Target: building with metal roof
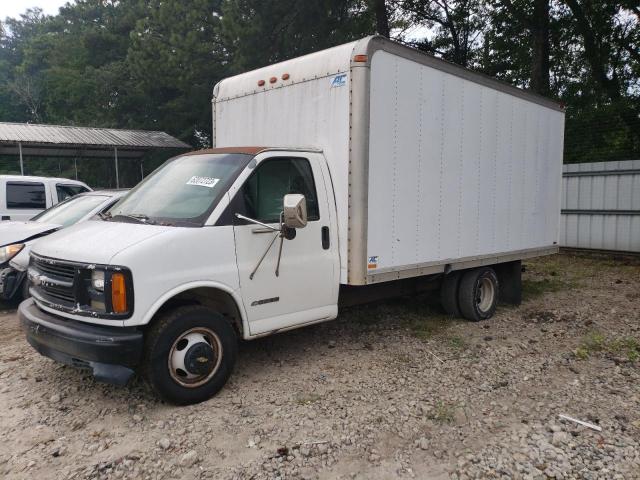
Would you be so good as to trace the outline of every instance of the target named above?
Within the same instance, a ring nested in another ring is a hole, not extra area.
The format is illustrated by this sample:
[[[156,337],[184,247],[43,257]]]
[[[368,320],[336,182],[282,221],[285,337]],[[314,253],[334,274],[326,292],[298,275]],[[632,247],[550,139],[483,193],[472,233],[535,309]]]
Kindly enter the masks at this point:
[[[90,157],[97,158],[113,158],[115,167],[116,187],[119,187],[118,168],[118,159],[140,159],[147,151],[162,149],[187,150],[193,147],[164,132],[83,127],[0,122],[0,155],[14,155],[20,158],[20,171],[24,175],[24,156],[64,157],[73,158],[77,178],[77,159]]]

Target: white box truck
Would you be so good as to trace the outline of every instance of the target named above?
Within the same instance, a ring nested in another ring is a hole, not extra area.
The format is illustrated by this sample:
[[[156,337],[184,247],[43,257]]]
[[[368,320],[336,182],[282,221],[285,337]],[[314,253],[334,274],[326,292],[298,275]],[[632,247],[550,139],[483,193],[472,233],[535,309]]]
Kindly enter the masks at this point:
[[[65,363],[92,370],[97,379],[123,384],[138,369],[163,398],[181,404],[201,401],[215,394],[229,378],[237,355],[237,338],[249,339],[336,318],[339,306],[428,289],[438,289],[446,312],[475,321],[491,317],[499,298],[512,304],[520,301],[520,260],[557,252],[564,115],[559,104],[378,37],[368,38],[226,79],[215,86],[213,98],[213,148],[173,157],[129,193],[102,218],[56,233],[33,247],[29,270],[32,298],[20,304],[19,313],[29,343],[41,353]]]

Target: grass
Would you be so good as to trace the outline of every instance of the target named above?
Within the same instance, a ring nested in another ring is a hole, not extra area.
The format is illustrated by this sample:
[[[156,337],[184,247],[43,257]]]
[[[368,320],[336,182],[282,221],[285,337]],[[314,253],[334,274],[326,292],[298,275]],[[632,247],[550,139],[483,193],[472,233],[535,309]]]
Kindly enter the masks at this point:
[[[640,266],[637,262],[625,261],[611,257],[583,256],[568,254],[562,254],[539,258],[525,262],[526,272],[523,277],[523,300],[536,298],[548,292],[555,292],[574,289],[580,287],[586,279],[593,279],[602,275],[603,270],[614,270],[621,278],[637,276],[640,272]]]
[[[322,399],[322,396],[318,394],[312,393],[308,393],[310,394],[305,394],[301,395],[296,398],[296,403],[299,405],[308,405],[316,402]]]
[[[586,360],[596,353],[608,353],[623,357],[632,362],[637,361],[640,357],[640,342],[636,339],[632,337],[626,337],[611,339],[599,331],[594,331],[584,336],[578,348],[574,351],[574,355],[580,360]]]
[[[451,321],[447,316],[440,314],[426,314],[423,316],[418,317],[411,316],[404,319],[404,326],[409,329],[412,336],[421,340],[428,340],[442,331],[447,328]]]
[[[575,288],[578,286],[577,282],[569,281],[564,281],[554,277],[550,278],[543,278],[539,280],[527,279],[523,280],[522,285],[522,290],[523,300],[527,300],[536,298],[548,292],[557,292],[563,290]]]
[[[528,283],[527,287],[533,295],[540,294],[546,291],[556,291],[567,288],[574,288],[579,285],[586,279],[595,279],[602,275],[603,270],[614,270],[617,276],[631,278],[640,274],[640,260],[634,258],[630,259],[619,258],[610,255],[600,256],[589,254],[562,254],[548,256],[526,261],[527,272],[524,277]]]
[[[448,344],[453,348],[459,350],[464,350],[468,348],[468,344],[465,339],[459,336],[452,336],[448,338]]]
[[[454,419],[454,415],[456,407],[454,404],[442,401],[438,401],[435,406],[432,412],[430,412],[426,417],[430,419],[440,423],[452,423]]]

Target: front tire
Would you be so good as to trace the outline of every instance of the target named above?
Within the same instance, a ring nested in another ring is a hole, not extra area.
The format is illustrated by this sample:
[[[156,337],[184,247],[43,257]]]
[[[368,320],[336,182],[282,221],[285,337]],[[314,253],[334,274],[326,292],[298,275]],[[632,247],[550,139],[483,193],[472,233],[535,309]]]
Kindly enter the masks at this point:
[[[143,367],[146,379],[154,390],[164,399],[175,404],[184,405],[202,402],[212,397],[224,386],[232,372],[237,357],[238,343],[235,331],[230,323],[220,314],[202,306],[194,305],[176,308],[162,315],[150,329],[146,337]]]
[[[463,317],[468,320],[473,321],[481,321],[492,317],[497,307],[499,287],[497,276],[495,272],[492,268],[484,267],[471,270],[465,272],[461,279],[458,290],[458,304]]]

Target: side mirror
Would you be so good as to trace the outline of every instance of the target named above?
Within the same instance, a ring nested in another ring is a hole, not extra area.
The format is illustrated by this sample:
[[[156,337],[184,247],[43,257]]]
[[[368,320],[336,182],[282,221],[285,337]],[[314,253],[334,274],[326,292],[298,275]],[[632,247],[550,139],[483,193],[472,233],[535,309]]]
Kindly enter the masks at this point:
[[[306,200],[303,194],[288,194],[284,196],[283,203],[283,221],[285,226],[289,228],[304,228],[307,223],[307,215]]]

